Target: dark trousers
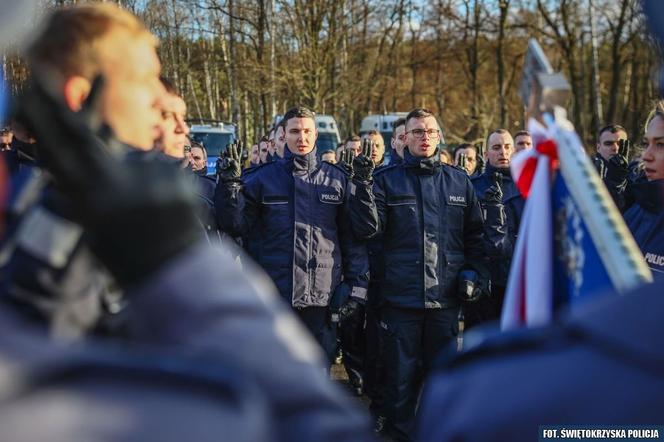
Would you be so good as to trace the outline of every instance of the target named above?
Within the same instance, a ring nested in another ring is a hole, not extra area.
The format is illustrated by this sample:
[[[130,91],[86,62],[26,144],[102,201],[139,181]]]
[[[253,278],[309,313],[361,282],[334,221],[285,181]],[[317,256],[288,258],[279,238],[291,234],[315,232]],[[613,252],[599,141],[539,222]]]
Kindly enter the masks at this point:
[[[385,406],[392,436],[399,440],[409,440],[413,433],[415,412],[422,382],[437,355],[451,342],[458,332],[458,308],[444,309],[406,309],[386,306],[381,310],[384,332],[386,375]]]
[[[337,345],[336,327],[331,323],[328,311],[328,307],[305,307],[293,309],[294,311],[322,348],[327,358],[330,365],[334,359]]]
[[[365,347],[364,374],[365,372],[365,392],[371,401],[370,408],[371,413],[375,416],[384,416],[385,377],[386,373],[384,359],[384,343],[380,317],[380,307],[368,303],[366,308]]]

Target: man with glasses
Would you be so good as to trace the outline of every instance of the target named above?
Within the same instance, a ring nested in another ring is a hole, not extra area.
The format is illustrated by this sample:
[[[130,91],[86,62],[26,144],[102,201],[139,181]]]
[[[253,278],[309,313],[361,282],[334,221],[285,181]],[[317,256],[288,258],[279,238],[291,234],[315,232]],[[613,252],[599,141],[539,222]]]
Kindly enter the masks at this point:
[[[462,270],[484,276],[481,211],[471,183],[466,173],[456,167],[440,164],[438,148],[442,135],[435,116],[427,109],[415,109],[406,116],[405,129],[406,138],[403,163],[386,167],[375,174],[373,192],[370,196],[373,218],[366,225],[366,230],[355,233],[364,238],[383,233],[384,269],[382,288],[381,324],[384,332],[386,373],[385,392],[385,405],[390,433],[396,440],[409,440],[412,435],[415,410],[422,379],[436,356],[457,334],[457,320],[460,304],[457,292],[459,275]]]

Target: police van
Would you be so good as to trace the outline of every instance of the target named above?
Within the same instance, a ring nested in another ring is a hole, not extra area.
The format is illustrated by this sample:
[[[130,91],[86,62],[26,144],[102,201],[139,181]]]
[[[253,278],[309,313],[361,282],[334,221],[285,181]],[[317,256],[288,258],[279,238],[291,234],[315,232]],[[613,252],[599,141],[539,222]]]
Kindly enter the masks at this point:
[[[207,169],[208,175],[215,174],[215,167],[218,157],[226,150],[226,146],[235,142],[237,138],[236,126],[232,123],[209,120],[203,120],[204,124],[194,124],[190,126],[190,137],[191,139],[203,144],[207,152]]]
[[[337,123],[334,117],[330,115],[320,115],[316,114],[315,121],[318,132],[318,138],[316,143],[318,156],[320,157],[321,153],[328,151],[336,151],[337,146],[341,141],[340,135]],[[274,125],[276,126],[280,122],[284,115],[277,115],[274,119]]]
[[[384,114],[372,114],[368,115],[362,120],[359,131],[361,136],[372,130],[376,130],[381,133],[385,143],[385,164],[389,164],[392,152],[391,145],[392,125],[397,119],[406,117],[408,112],[394,112],[396,113]]]

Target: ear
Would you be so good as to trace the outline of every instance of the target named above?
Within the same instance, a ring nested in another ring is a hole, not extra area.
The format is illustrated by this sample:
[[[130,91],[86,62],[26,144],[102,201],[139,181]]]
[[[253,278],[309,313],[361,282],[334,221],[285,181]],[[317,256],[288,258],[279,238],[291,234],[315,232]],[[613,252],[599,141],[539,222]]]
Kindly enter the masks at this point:
[[[67,78],[63,86],[63,93],[66,105],[74,112],[78,112],[81,108],[91,89],[91,82],[87,79],[81,76],[74,76]]]

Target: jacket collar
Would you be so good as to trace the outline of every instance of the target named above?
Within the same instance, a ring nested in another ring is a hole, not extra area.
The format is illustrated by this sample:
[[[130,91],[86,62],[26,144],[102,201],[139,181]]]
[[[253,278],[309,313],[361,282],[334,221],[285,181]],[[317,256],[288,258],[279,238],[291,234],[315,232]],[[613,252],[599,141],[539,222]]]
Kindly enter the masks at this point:
[[[440,168],[441,164],[439,158],[439,152],[438,147],[430,157],[417,157],[412,155],[407,148],[404,151],[404,158],[403,162],[405,167],[414,169],[416,173],[433,174],[437,168]]]
[[[316,146],[310,153],[303,155],[299,155],[293,154],[286,145],[284,148],[284,156],[281,160],[288,170],[295,174],[302,174],[310,172],[315,169],[318,163],[317,158],[317,151]]]
[[[485,169],[485,172],[484,172],[487,177],[491,177],[494,173],[499,173],[503,176],[503,180],[512,180],[511,171],[509,167],[507,168],[497,168],[493,166],[487,162]]]

